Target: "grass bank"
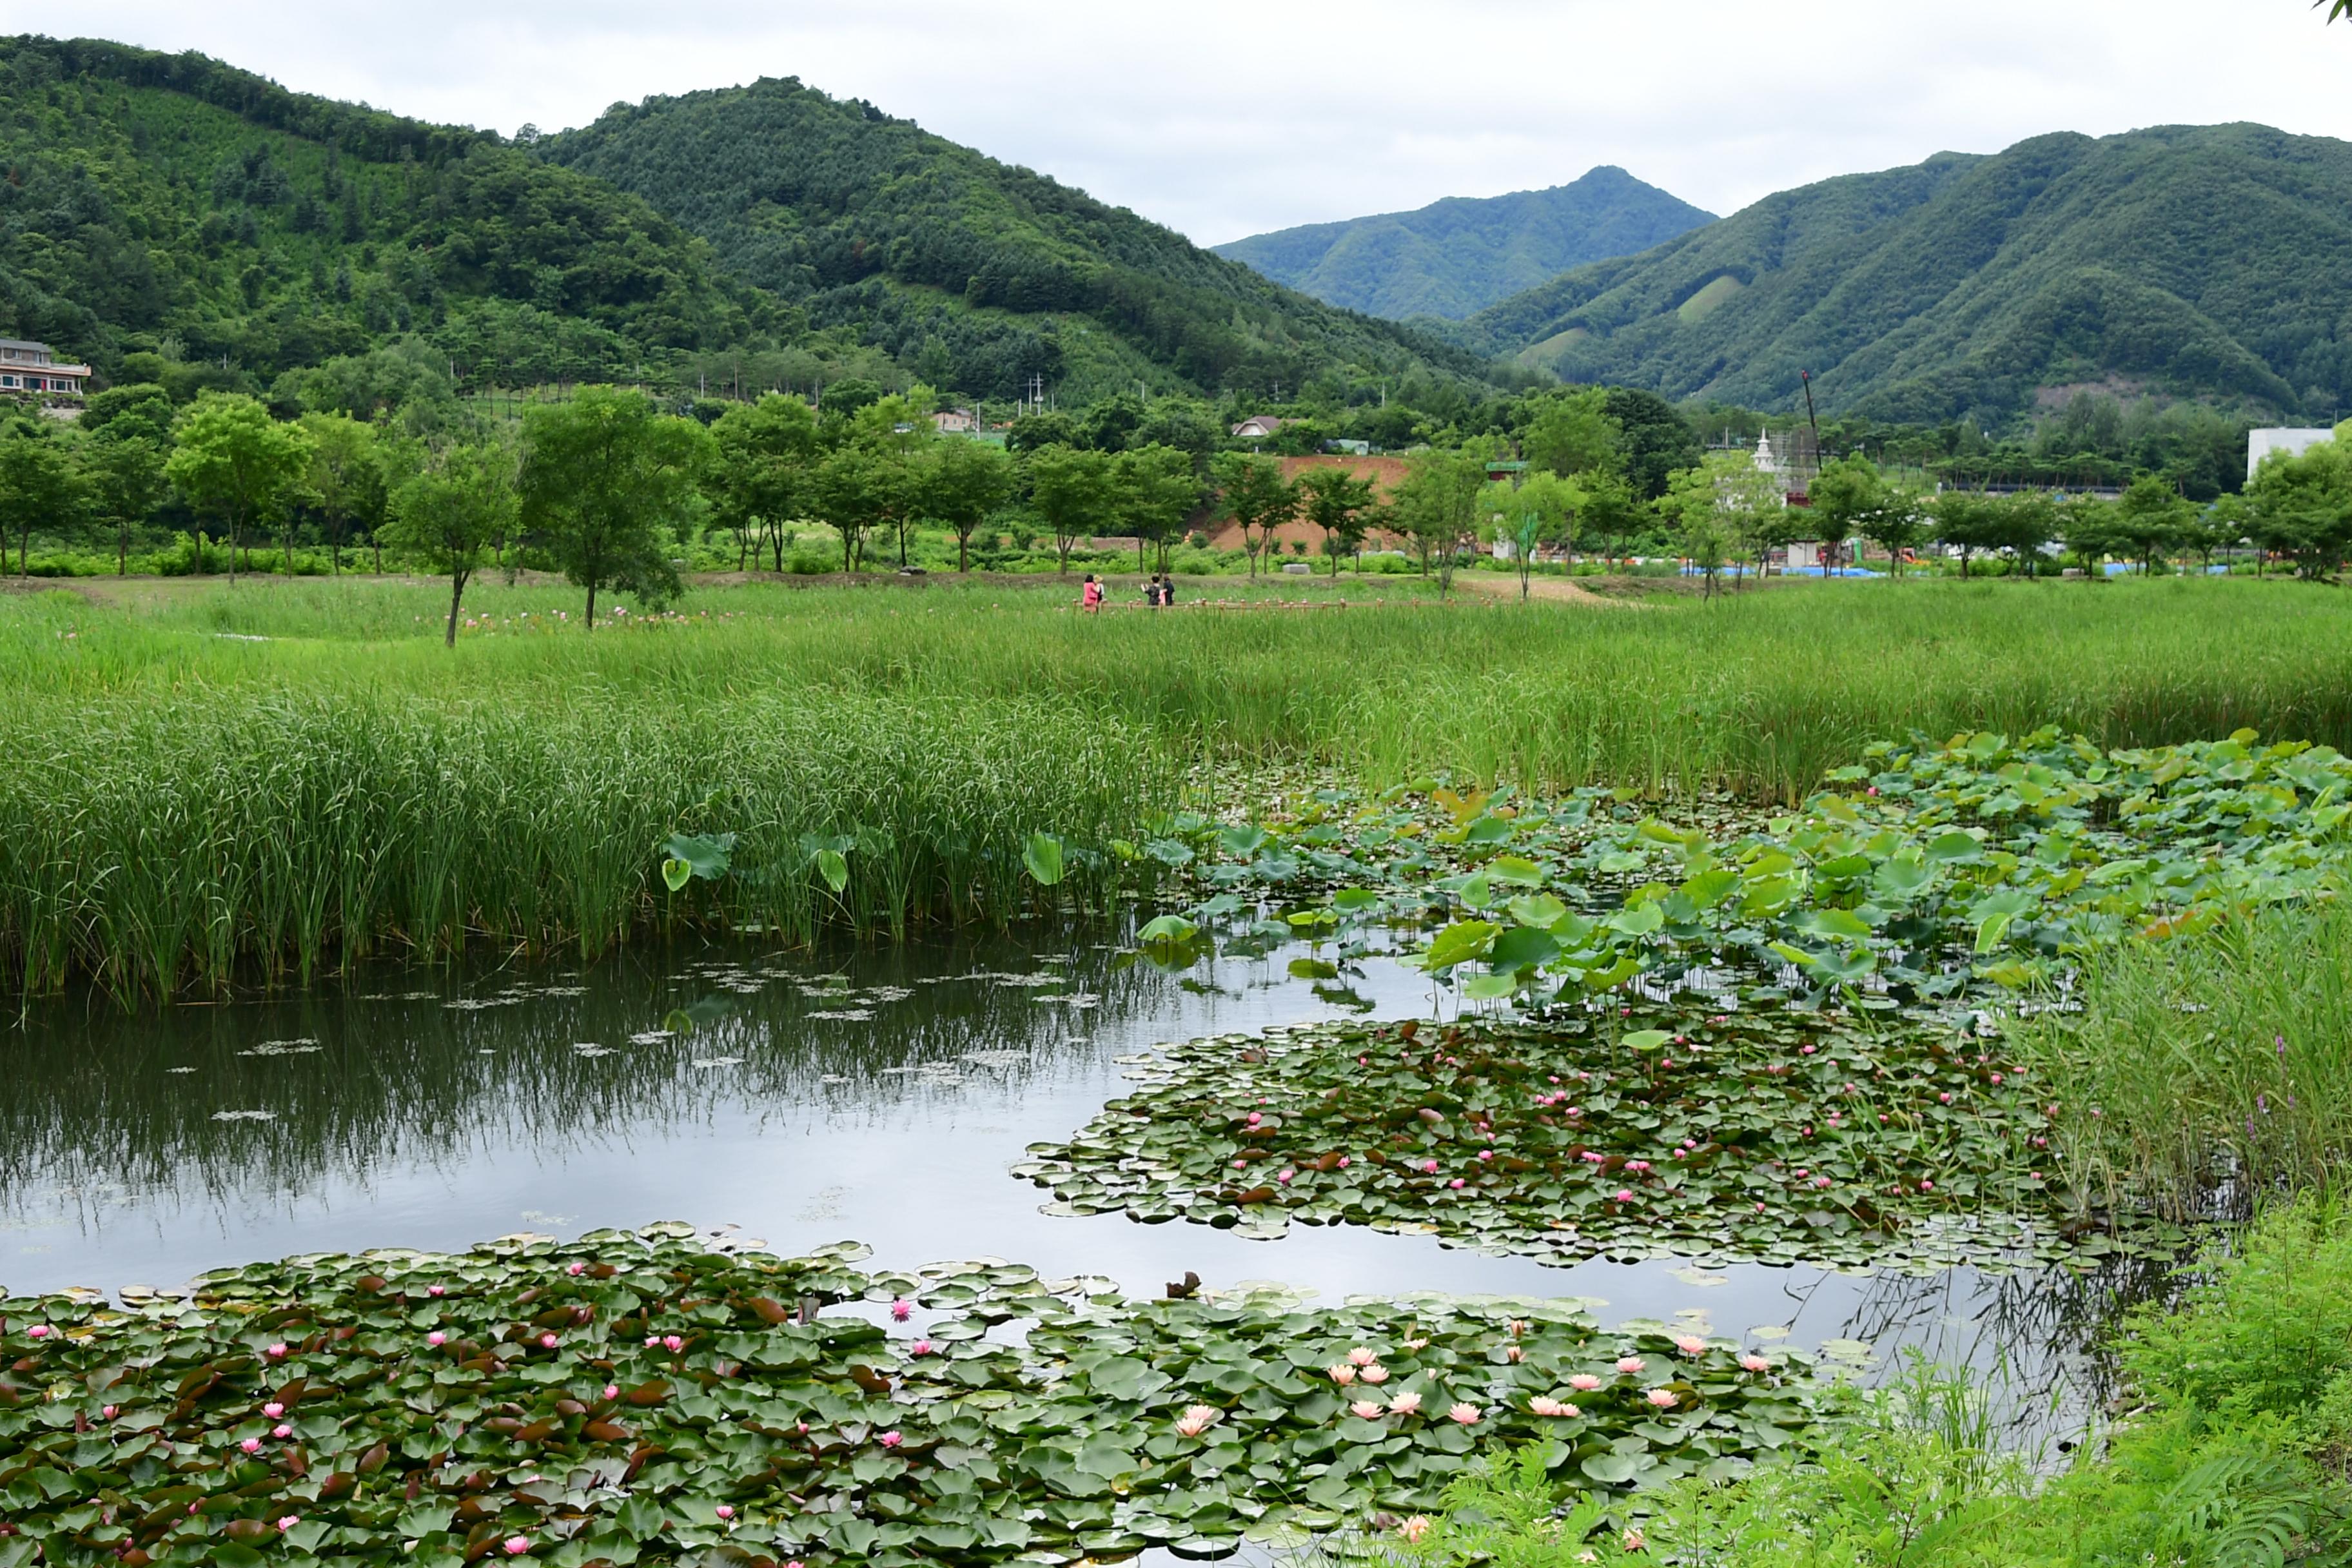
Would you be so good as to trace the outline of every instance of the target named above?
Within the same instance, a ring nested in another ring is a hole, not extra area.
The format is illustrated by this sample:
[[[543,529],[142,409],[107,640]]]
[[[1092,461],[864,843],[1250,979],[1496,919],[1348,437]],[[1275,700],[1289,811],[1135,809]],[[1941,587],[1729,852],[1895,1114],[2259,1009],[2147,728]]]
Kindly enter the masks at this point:
[[[1429,601],[1414,584],[1221,584],[1227,604],[1080,616],[1064,587],[952,583],[796,590],[751,584],[698,591],[677,617],[630,616],[587,636],[567,587],[493,583],[475,590],[457,649],[438,646],[439,585],[363,581],[110,587],[105,603],[62,592],[0,597],[0,745],[16,763],[0,783],[0,973],[39,987],[88,970],[125,993],[217,984],[241,963],[297,973],[391,941],[430,949],[469,937],[599,947],[671,911],[650,848],[669,832],[734,832],[775,879],[730,916],[801,931],[831,918],[888,930],[937,916],[1004,918],[1027,893],[1012,868],[1025,834],[1043,829],[1097,848],[1174,799],[1181,769],[1207,758],[1334,766],[1382,784],[1436,768],[1559,787],[1597,783],[1795,798],[1880,737],[2056,724],[2116,746],[2212,737],[2243,727],[2352,747],[2352,605],[2290,584],[1825,584],[1636,608]],[[837,899],[808,872],[813,844],[854,839],[850,887]]]
[[[2138,1313],[2118,1343],[2132,1409],[2056,1469],[2001,1450],[1984,1389],[1924,1370],[1879,1398],[1864,1428],[1818,1435],[1732,1483],[1688,1479],[1630,1503],[1603,1497],[1570,1510],[1538,1447],[1454,1485],[1446,1513],[1408,1524],[1417,1540],[1387,1556],[1435,1568],[1664,1562],[1729,1568],[2236,1568],[2240,1565],[2341,1563],[2352,1550],[2352,1496],[2343,1467],[2352,1426],[2352,1214],[2309,1200],[2272,1212],[2231,1250],[2206,1258],[2200,1283],[2177,1308]]]

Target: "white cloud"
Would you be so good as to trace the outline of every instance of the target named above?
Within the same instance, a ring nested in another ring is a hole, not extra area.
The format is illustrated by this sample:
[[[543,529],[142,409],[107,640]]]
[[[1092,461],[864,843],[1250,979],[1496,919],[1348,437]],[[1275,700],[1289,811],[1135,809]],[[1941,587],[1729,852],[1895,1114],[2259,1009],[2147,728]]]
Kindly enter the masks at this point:
[[[1720,0],[1384,0],[1114,5],[1072,0],[893,0],[878,5],[709,0],[691,6],[594,0],[342,5],[325,0],[0,0],[0,31],[107,37],[164,49],[195,48],[307,90],[499,130],[581,124],[613,102],[781,75],[877,105],[995,156],[1041,170],[1212,243],[1269,228],[1560,183],[1613,163],[1698,205],[1727,213],[1772,191],[1833,174],[1912,163],[1940,150],[1990,152],[2045,131],[2110,132],[2152,124],[2254,120],[2296,132],[2352,137],[2352,26],[2326,26],[2304,0],[1980,0],[1962,7],[1884,0],[1796,0],[1775,8]]]

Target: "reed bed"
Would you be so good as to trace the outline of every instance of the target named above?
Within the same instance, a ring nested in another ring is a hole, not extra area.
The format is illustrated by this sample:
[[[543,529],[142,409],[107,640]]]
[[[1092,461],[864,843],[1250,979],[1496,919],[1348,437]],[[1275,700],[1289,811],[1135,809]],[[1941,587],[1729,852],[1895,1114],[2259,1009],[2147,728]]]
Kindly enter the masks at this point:
[[[2236,582],[1822,584],[1634,607],[1430,600],[1408,583],[1351,584],[1215,584],[1242,605],[1080,616],[1066,585],[989,583],[812,589],[734,584],[690,594],[685,616],[583,632],[573,593],[556,584],[480,585],[457,649],[439,647],[440,586],[384,581],[137,586],[100,603],[62,592],[1,596],[0,977],[39,989],[88,971],[125,994],[218,986],[242,965],[295,976],[388,944],[436,952],[473,938],[597,951],[644,925],[695,913],[803,933],[829,921],[891,931],[932,920],[1009,920],[1034,892],[1017,874],[1020,839],[1044,829],[1092,850],[1135,833],[1213,762],[1338,769],[1379,786],[1436,772],[1553,788],[1595,784],[1793,801],[1876,738],[2058,724],[2114,746],[2205,739],[2243,728],[2352,747],[2352,605],[2305,584]],[[746,868],[674,904],[659,889],[651,846],[671,832],[739,832]],[[838,900],[802,863],[805,837],[856,837],[857,876]],[[1108,888],[1104,862],[1076,856],[1071,896]]]
[[[2082,1190],[2105,1194],[2110,1202],[2146,1201],[2176,1218],[2243,1217],[2274,1196],[2307,1191],[2342,1199],[2352,1167],[2352,909],[2330,904],[2279,906],[2240,919],[2214,931],[2162,943],[2123,943],[2091,957],[2083,972],[2080,1012],[2044,1014],[2021,1034],[2020,1049],[2044,1068],[2044,1080],[2066,1086],[2061,1152]]]
[[[476,942],[600,952],[635,931],[683,921],[761,928],[803,940],[828,923],[897,935],[922,922],[1005,923],[1044,898],[1099,899],[1109,868],[1077,855],[1062,888],[1042,890],[1022,870],[1023,842],[1041,829],[1098,845],[1174,795],[1175,775],[1144,738],[1028,703],[1005,703],[976,718],[950,701],[778,692],[654,706],[593,688],[439,704],[369,689],[336,693],[188,690],[170,703],[145,693],[45,710],[19,708],[1,721],[0,960],[25,991],[49,990],[83,973],[121,996],[221,990],[241,973],[306,981],[323,965],[393,947],[429,955]],[[659,879],[657,845],[675,833],[737,835],[730,874],[671,895]],[[814,860],[824,846],[844,850],[851,875],[837,895]]]

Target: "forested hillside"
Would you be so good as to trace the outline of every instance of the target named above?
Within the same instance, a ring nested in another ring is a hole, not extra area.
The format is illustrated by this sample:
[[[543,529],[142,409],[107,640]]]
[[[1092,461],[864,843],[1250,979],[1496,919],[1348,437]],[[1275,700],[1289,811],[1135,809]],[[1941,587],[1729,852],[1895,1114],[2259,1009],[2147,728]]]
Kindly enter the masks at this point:
[[[1400,320],[1420,315],[1462,319],[1579,265],[1639,252],[1714,220],[1713,216],[1615,167],[1599,167],[1570,184],[1489,198],[1448,198],[1415,211],[1291,228],[1216,246],[1216,253],[1244,263],[1276,281],[1345,308]]]
[[[1174,232],[1024,169],[1000,163],[858,101],[837,101],[794,80],[764,79],[748,87],[650,100],[540,143],[541,156],[638,195],[705,239],[740,278],[806,310],[815,325],[852,327],[938,383],[1000,397],[1015,395],[1031,374],[1079,397],[1142,382],[1158,391],[1276,393],[1319,377],[1348,385],[1431,373],[1477,377],[1478,359],[1402,326],[1336,310],[1192,245]]]
[[[2246,125],[2161,128],[2100,139],[2067,133],[2038,137],[1990,158],[1944,154],[1915,167],[1840,178],[1781,194],[1640,256],[1586,266],[1474,317],[1460,329],[1464,342],[1580,380],[1638,384],[1675,397],[1786,407],[1808,369],[1823,405],[1895,420],[2002,419],[2070,387],[2204,397],[2279,416],[2322,417],[2352,403],[2352,143]]]
[[[477,380],[508,383],[632,375],[662,353],[729,343],[793,324],[787,313],[716,268],[706,247],[635,197],[478,134],[298,94],[197,55],[166,56],[108,43],[19,37],[0,42],[0,331],[50,342],[111,372],[131,352],[261,377],[415,333]]]

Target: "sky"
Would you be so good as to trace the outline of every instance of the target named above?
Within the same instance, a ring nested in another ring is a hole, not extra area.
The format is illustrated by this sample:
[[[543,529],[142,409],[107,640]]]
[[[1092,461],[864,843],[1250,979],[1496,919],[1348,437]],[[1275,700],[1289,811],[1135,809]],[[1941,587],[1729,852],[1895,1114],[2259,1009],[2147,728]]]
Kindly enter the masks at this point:
[[[412,0],[350,5],[332,0],[0,0],[0,32],[103,37],[165,50],[196,49],[300,89],[505,132],[581,125],[614,102],[783,76],[881,109],[1008,162],[1028,165],[1212,245],[1280,227],[1561,184],[1609,163],[1721,215],[1775,191],[1836,174],[1913,163],[1941,150],[1988,153],[2053,130],[2104,134],[2155,124],[2255,120],[2290,132],[2352,139],[2352,25],[2326,26],[2305,0],[1784,0],[1771,7],[1706,0],[1193,0],[1181,7],[1127,0]]]

